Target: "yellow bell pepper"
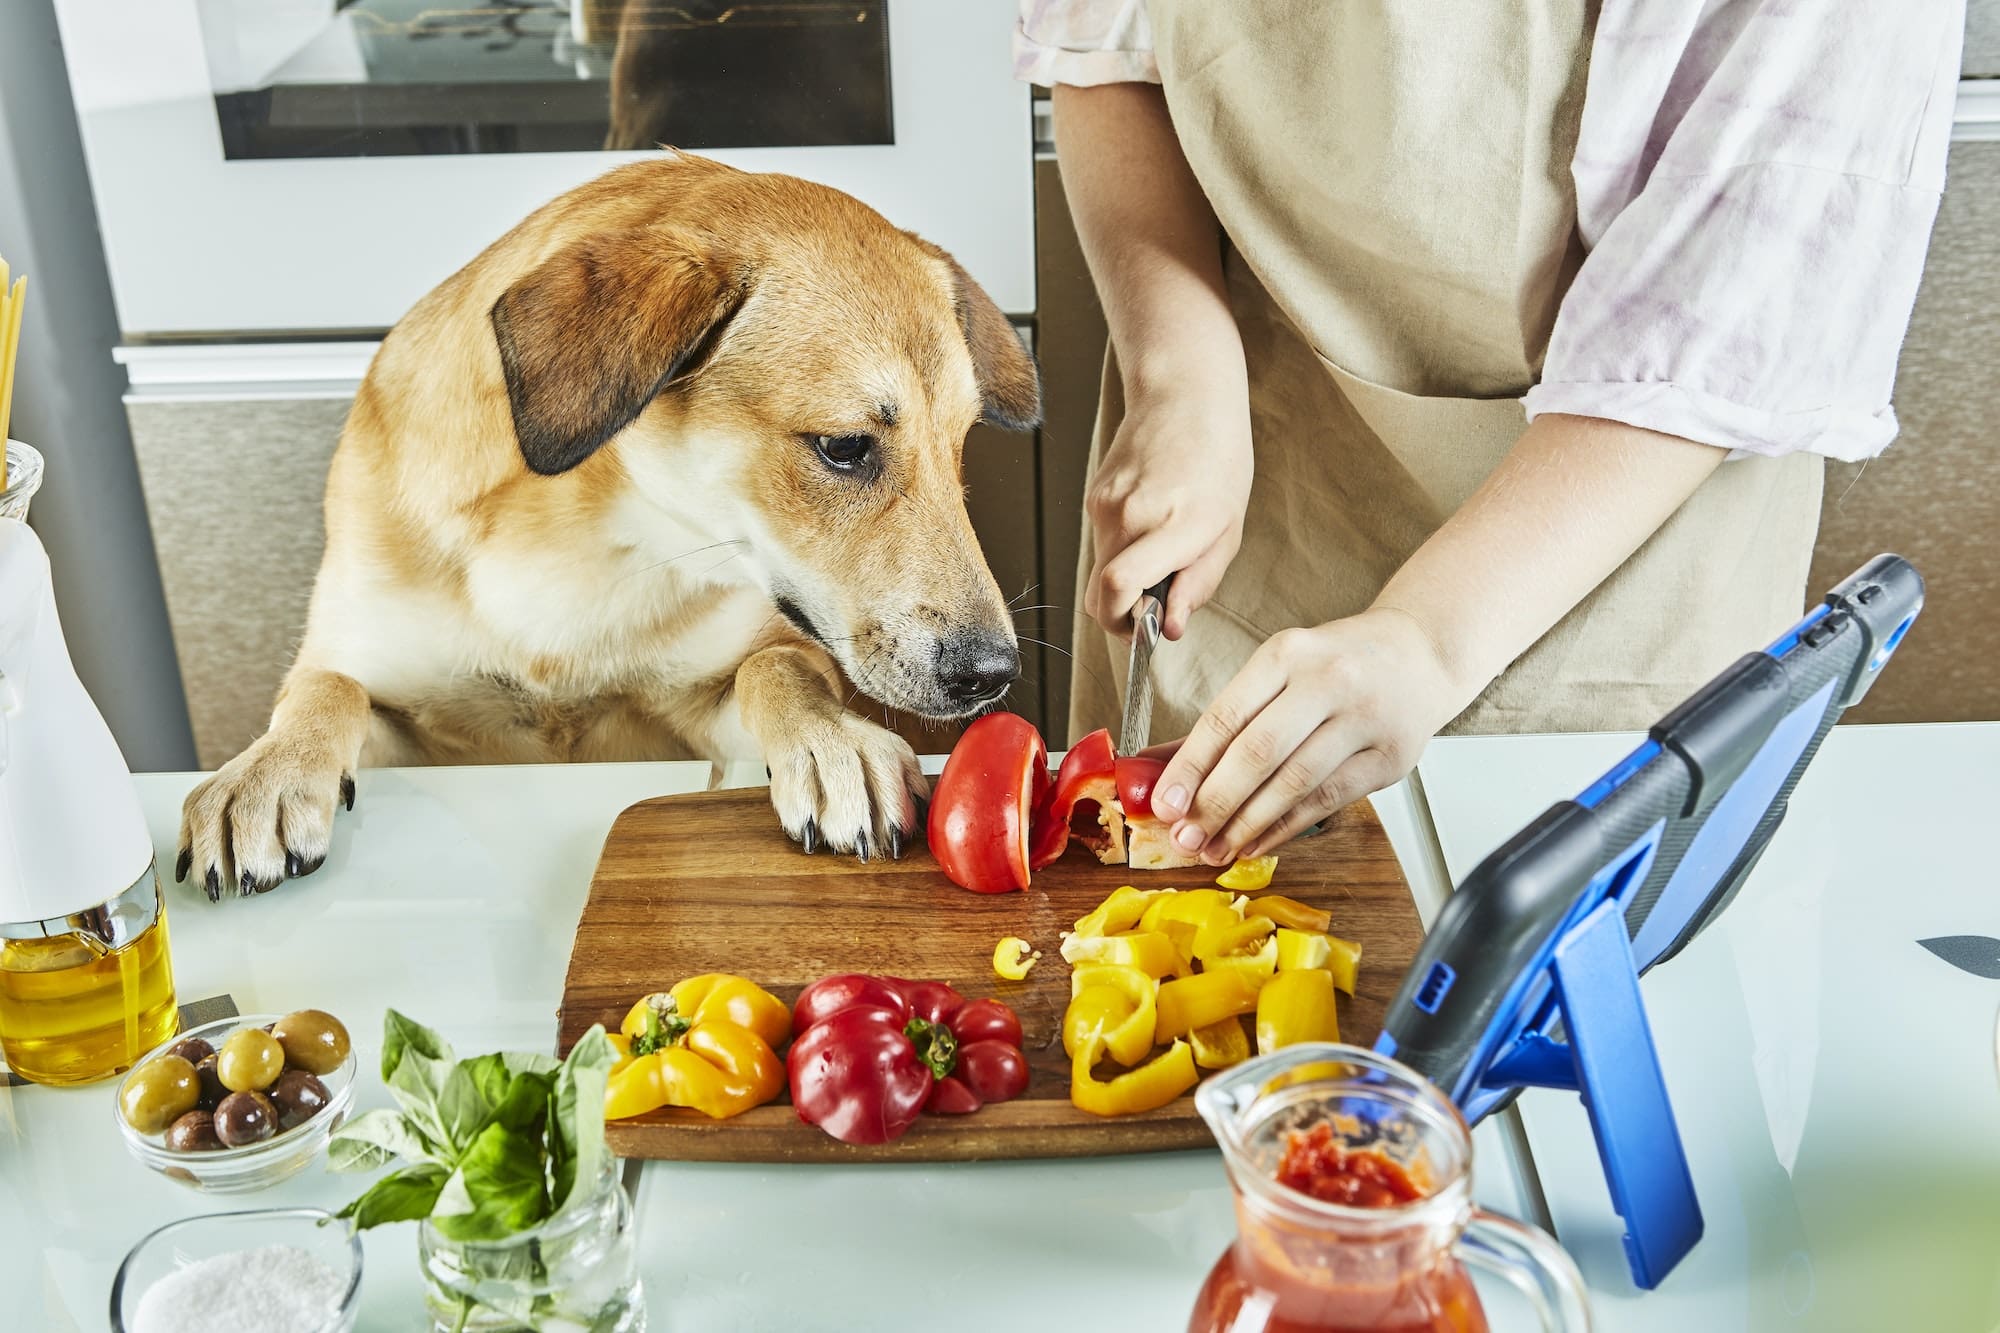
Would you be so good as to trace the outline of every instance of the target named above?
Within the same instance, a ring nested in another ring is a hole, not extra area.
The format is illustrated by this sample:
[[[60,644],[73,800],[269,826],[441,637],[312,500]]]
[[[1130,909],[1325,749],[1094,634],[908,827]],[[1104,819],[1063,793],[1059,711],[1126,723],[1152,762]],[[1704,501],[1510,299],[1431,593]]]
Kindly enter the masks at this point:
[[[1261,947],[1254,953],[1217,956],[1203,960],[1204,973],[1235,971],[1254,987],[1261,987],[1272,978],[1276,970],[1277,948],[1275,934],[1265,938]]]
[[[1248,951],[1254,952],[1274,930],[1274,923],[1267,918],[1257,917],[1244,920],[1218,914],[1198,931],[1195,946],[1195,956],[1205,964],[1215,959]]]
[[[774,1049],[784,1044],[792,1032],[790,1007],[751,981],[733,974],[711,973],[685,979],[663,994],[648,995],[633,1005],[621,1024],[620,1032],[630,1038],[639,1038],[649,1030],[649,1016],[655,1016],[666,1029],[668,1041],[695,1024],[717,1020],[730,1022],[754,1032]]]
[[[992,958],[992,966],[995,973],[1001,980],[1022,981],[1042,955],[1039,950],[1033,950],[1027,941],[1018,937],[1004,937],[997,943]]]
[[[1315,969],[1280,972],[1260,990],[1256,1012],[1256,1044],[1260,1055],[1304,1042],[1339,1041],[1333,982],[1330,972]]]
[[[1159,988],[1156,1001],[1155,1041],[1169,1040],[1252,1011],[1258,1007],[1259,988],[1249,982],[1241,972],[1233,970],[1203,972],[1193,976],[1163,983]]]
[[[1157,896],[1148,903],[1139,923],[1140,930],[1160,930],[1169,922],[1184,922],[1198,927],[1206,922],[1211,912],[1219,908],[1228,909],[1232,896],[1216,888],[1187,891],[1167,891]]]
[[[1103,1045],[1095,1039],[1081,1044],[1072,1054],[1071,1102],[1081,1111],[1105,1117],[1139,1113],[1166,1105],[1198,1083],[1199,1076],[1189,1043],[1177,1039],[1165,1053],[1106,1082],[1095,1079],[1092,1071]]]
[[[1197,1027],[1190,1032],[1189,1039],[1197,1066],[1208,1069],[1226,1069],[1248,1059],[1251,1053],[1249,1041],[1239,1018],[1232,1017],[1203,1027]]]
[[[1174,976],[1187,976],[1193,973],[1194,949],[1198,933],[1196,925],[1183,921],[1170,920],[1160,923],[1159,932],[1168,936],[1173,943],[1180,963],[1174,970]]]
[[[1360,943],[1335,936],[1326,936],[1330,951],[1327,967],[1331,974],[1336,988],[1350,995],[1355,994],[1362,948]]]
[[[1131,886],[1124,886],[1117,889],[1091,912],[1074,923],[1074,935],[1088,937],[1109,935],[1130,930],[1139,924],[1149,901],[1163,891],[1138,889]]]
[[[1136,1065],[1155,1045],[1157,982],[1136,968],[1116,965],[1096,965],[1077,968],[1072,978],[1072,998],[1065,1012],[1062,1028],[1064,1050],[1073,1057],[1095,1045],[1121,1064]]]
[[[1222,888],[1234,891],[1256,891],[1268,887],[1272,881],[1278,858],[1274,854],[1247,859],[1238,859],[1215,880]]]
[[[606,1085],[605,1118],[623,1119],[668,1105],[692,1108],[717,1119],[732,1116],[774,1099],[786,1084],[785,1066],[773,1049],[790,1035],[790,1011],[780,1000],[743,978],[727,974],[708,974],[683,981],[667,993],[646,996],[631,1008],[612,1042],[617,1055]]]
[[[1277,926],[1305,931],[1326,932],[1332,923],[1330,913],[1281,895],[1268,895],[1254,900],[1246,900],[1245,915],[1265,917],[1274,921]]]
[[[1277,943],[1277,970],[1281,972],[1310,969],[1327,969],[1331,955],[1330,941],[1326,935],[1280,927],[1275,932]]]
[[[1173,973],[1180,967],[1180,955],[1172,939],[1162,932],[1125,932],[1104,936],[1071,935],[1062,943],[1061,956],[1072,965],[1095,963],[1135,967],[1151,977],[1162,977]]]

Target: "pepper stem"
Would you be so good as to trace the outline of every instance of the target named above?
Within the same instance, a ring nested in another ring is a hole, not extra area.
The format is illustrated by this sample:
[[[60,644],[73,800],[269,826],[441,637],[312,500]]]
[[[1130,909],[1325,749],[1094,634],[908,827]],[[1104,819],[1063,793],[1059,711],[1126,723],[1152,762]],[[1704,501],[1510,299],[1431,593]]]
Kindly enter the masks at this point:
[[[951,1075],[956,1065],[957,1041],[945,1024],[930,1022],[920,1017],[913,1017],[905,1027],[905,1034],[912,1041],[919,1059],[928,1067],[937,1079],[941,1080]]]
[[[693,1026],[693,1020],[679,1013],[677,1002],[671,994],[658,993],[648,996],[643,1031],[631,1041],[631,1052],[636,1056],[648,1055],[673,1045]]]

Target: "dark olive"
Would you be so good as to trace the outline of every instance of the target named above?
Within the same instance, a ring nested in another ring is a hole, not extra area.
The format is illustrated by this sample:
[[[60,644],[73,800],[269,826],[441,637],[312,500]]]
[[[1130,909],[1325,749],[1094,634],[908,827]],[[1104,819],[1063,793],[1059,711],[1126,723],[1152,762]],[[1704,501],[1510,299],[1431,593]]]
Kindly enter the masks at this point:
[[[199,1081],[191,1064],[179,1056],[167,1054],[148,1061],[129,1076],[121,1091],[119,1101],[121,1113],[128,1124],[142,1134],[159,1133],[184,1113],[195,1107],[199,1097]]]
[[[243,1028],[231,1033],[218,1052],[218,1073],[224,1085],[233,1092],[260,1091],[268,1088],[275,1081],[285,1064],[285,1053],[273,1035],[254,1028]]]
[[[277,1112],[270,1099],[259,1091],[239,1091],[232,1093],[224,1099],[213,1114],[213,1125],[218,1138],[225,1146],[238,1147],[261,1142],[277,1132]]]
[[[331,1096],[319,1077],[300,1069],[287,1069],[270,1089],[268,1095],[278,1111],[280,1128],[289,1129],[313,1117],[328,1104]]]
[[[214,1116],[206,1110],[195,1110],[183,1114],[168,1127],[165,1136],[165,1148],[175,1152],[202,1152],[218,1150],[224,1146],[216,1131]]]
[[[230,1092],[221,1082],[218,1070],[219,1056],[212,1054],[196,1063],[195,1070],[199,1083],[200,1093],[197,1108],[212,1112]]]
[[[282,1047],[286,1062],[291,1066],[316,1075],[324,1075],[338,1068],[348,1056],[351,1046],[348,1032],[338,1019],[322,1010],[301,1010],[286,1015],[276,1022],[272,1034]]]
[[[203,1060],[214,1053],[214,1047],[206,1040],[196,1037],[185,1037],[175,1043],[166,1053],[180,1056],[193,1065],[198,1067]]]

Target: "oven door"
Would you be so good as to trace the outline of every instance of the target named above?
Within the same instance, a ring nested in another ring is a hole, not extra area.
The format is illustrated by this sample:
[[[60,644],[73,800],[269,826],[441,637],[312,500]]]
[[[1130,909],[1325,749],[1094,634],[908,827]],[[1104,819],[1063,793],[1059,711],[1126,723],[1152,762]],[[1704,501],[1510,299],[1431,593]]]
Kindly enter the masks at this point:
[[[1012,79],[1008,42],[1016,0],[870,0],[725,3],[719,0],[56,0],[122,330],[128,340],[384,330],[433,286],[539,204],[662,141],[752,170],[791,173],[844,189],[953,252],[1008,312],[1034,310],[1030,108],[1027,89]]]

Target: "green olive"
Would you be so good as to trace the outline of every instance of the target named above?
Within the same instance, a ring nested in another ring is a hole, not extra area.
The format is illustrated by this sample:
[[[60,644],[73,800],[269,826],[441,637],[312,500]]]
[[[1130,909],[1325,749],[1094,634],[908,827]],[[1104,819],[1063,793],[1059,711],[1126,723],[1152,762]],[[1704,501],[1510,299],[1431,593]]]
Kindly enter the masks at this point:
[[[120,1111],[127,1123],[135,1130],[144,1134],[160,1133],[184,1113],[194,1108],[199,1098],[199,1081],[191,1064],[179,1055],[164,1055],[146,1063],[129,1076],[120,1094]]]
[[[287,1014],[274,1025],[273,1035],[282,1047],[286,1062],[291,1066],[314,1075],[325,1075],[337,1069],[347,1058],[351,1048],[349,1033],[337,1018],[323,1011],[308,1009]]]
[[[268,1088],[282,1071],[285,1061],[285,1051],[271,1034],[251,1027],[233,1032],[218,1051],[217,1073],[224,1087],[234,1092],[254,1091]]]

